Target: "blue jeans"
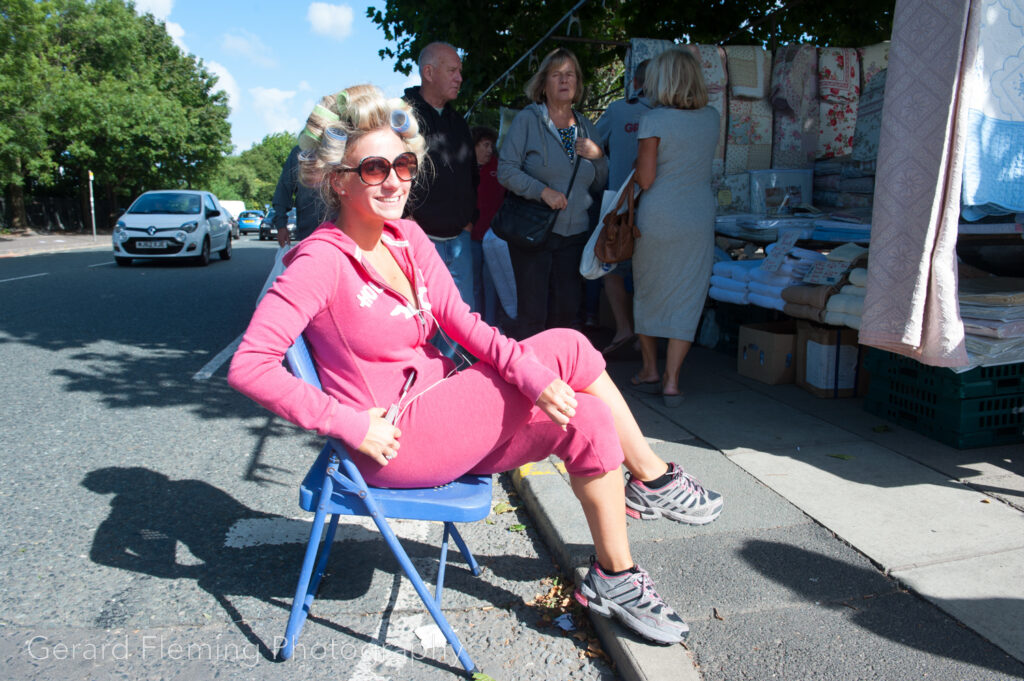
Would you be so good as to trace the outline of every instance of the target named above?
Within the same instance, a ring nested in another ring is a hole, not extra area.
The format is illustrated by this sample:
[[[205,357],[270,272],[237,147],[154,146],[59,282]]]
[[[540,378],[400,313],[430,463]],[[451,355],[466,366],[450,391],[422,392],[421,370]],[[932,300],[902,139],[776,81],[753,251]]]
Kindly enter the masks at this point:
[[[497,309],[498,301],[496,288],[490,274],[488,266],[483,256],[482,241],[471,241],[471,247],[473,262],[474,288],[474,303],[471,307],[473,311],[479,313],[485,322],[493,326],[497,321]]]
[[[470,231],[463,231],[457,237],[442,241],[431,239],[440,257],[449,271],[464,302],[472,308],[474,304],[474,289],[473,266]]]
[[[457,237],[443,241],[431,239],[441,259],[450,273],[463,301],[472,308],[474,303],[473,284],[473,262],[471,248],[471,236],[469,231],[463,231]],[[436,347],[447,357],[454,359],[464,354],[458,346],[454,346],[438,332],[430,342]],[[463,362],[456,360],[457,366],[461,367]]]

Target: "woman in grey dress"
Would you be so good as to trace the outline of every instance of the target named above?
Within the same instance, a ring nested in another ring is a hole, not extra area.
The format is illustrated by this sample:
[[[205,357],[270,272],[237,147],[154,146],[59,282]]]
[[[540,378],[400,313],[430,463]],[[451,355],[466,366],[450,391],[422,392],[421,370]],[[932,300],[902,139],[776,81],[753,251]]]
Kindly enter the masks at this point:
[[[635,294],[634,303],[635,324],[641,346],[643,367],[631,381],[638,389],[661,394],[667,406],[677,406],[683,400],[678,385],[680,369],[694,338],[708,288],[713,261],[715,205],[711,189],[712,161],[718,139],[720,114],[708,105],[708,95],[698,60],[689,52],[675,47],[654,58],[648,66],[644,91],[655,107],[640,118],[636,178],[643,191],[636,219],[642,236],[637,240],[633,260]],[[658,372],[657,341],[661,337],[668,339],[665,372]]]

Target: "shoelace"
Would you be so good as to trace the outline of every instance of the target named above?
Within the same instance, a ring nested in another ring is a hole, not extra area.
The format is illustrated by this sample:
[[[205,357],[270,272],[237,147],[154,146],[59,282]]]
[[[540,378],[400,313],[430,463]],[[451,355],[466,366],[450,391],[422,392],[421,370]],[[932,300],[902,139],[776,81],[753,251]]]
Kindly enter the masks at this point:
[[[683,471],[677,467],[675,477],[682,478],[683,482],[680,482],[683,486],[699,496],[705,496],[705,490],[699,482],[691,475]]]
[[[646,595],[657,604],[667,605],[662,597],[655,591],[653,581],[648,572],[642,568],[637,567],[636,569],[634,582],[641,588],[641,592]]]

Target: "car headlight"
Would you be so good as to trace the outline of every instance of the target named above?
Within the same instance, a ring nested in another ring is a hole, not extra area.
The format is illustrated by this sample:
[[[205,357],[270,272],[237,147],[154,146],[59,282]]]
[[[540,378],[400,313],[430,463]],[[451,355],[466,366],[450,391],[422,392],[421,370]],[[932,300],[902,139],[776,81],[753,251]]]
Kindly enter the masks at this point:
[[[191,221],[181,225],[180,229],[184,230],[186,232],[190,233],[195,232],[199,225],[199,221]]]
[[[124,223],[118,222],[114,230],[113,235],[114,240],[120,243],[124,243],[130,238],[128,232],[126,231]]]

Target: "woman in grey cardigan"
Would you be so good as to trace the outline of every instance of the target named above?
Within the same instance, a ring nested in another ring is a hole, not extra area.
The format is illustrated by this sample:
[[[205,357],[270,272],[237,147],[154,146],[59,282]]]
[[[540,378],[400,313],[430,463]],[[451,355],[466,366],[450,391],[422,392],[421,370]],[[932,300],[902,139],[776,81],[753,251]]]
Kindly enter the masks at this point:
[[[540,251],[524,251],[508,244],[517,287],[518,310],[516,320],[504,320],[503,329],[516,339],[523,339],[548,328],[571,326],[576,319],[582,296],[582,280],[579,274],[580,257],[590,230],[589,215],[592,188],[603,189],[607,178],[607,163],[602,150],[594,140],[596,133],[592,123],[571,107],[583,97],[582,75],[578,60],[570,50],[559,48],[548,54],[526,87],[526,95],[533,102],[515,116],[501,146],[498,167],[498,179],[508,190],[526,198],[541,201],[559,212],[549,240]],[[566,195],[576,162],[579,166],[570,194]]]

